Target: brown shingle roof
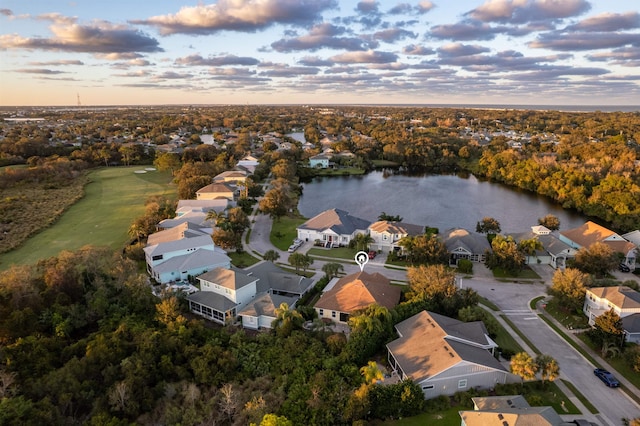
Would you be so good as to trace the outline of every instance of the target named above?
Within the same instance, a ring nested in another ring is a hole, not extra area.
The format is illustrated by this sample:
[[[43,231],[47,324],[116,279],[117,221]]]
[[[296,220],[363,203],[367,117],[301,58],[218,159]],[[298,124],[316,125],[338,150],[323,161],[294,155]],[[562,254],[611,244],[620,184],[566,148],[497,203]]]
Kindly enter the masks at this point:
[[[348,275],[343,277],[336,283],[332,289],[322,294],[315,307],[339,312],[350,313],[360,309],[364,309],[374,303],[390,309],[396,306],[400,299],[401,291],[399,287],[391,285],[389,279],[379,273],[370,274],[363,271],[357,273]]]
[[[423,234],[424,232],[424,227],[417,225],[400,222],[382,221],[377,221],[370,225],[369,229],[376,232],[381,233],[386,232],[390,234],[413,235],[413,236]]]
[[[612,287],[598,287],[587,289],[596,296],[602,299],[606,299],[614,305],[621,309],[635,309],[640,308],[640,293],[626,286],[616,286]]]
[[[614,232],[591,221],[587,221],[586,223],[579,227],[560,232],[560,234],[581,246],[587,248],[598,241],[608,245],[613,251],[625,254],[636,248],[635,244],[625,240],[618,236],[619,239],[614,241],[610,240],[605,242],[606,239],[618,235]]]
[[[197,195],[199,193],[217,193],[234,192],[232,191],[234,190],[224,183],[217,182],[208,185],[196,191]]]

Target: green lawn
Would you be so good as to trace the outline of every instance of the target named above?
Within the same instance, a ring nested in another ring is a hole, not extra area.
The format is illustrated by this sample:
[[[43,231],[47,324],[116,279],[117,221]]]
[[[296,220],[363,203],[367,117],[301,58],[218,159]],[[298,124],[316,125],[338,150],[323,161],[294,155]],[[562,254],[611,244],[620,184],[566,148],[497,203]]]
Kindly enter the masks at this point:
[[[151,171],[144,174],[135,174],[134,171],[144,169],[143,165],[132,167],[112,167],[95,170],[90,175],[90,182],[85,188],[85,196],[67,210],[55,224],[30,238],[20,248],[1,255],[0,270],[8,268],[13,264],[32,264],[41,259],[57,255],[61,250],[75,250],[86,245],[106,246],[116,249],[122,248],[129,238],[127,234],[128,229],[133,220],[144,213],[145,209],[144,203],[147,197],[153,195],[162,195],[169,197],[176,198],[176,188],[169,173]]]
[[[574,311],[568,311],[559,306],[555,298],[554,298],[547,302],[545,310],[558,321],[563,324],[566,328],[573,329],[580,329],[589,328],[587,317],[582,312],[578,313]]]
[[[531,269],[527,267],[521,271],[516,275],[514,275],[500,268],[496,268],[492,270],[494,277],[501,279],[508,279],[509,281],[518,282],[512,280],[523,279],[529,280],[532,279],[542,279],[536,272]]]
[[[384,425],[403,426],[420,426],[427,425],[450,426],[460,426],[461,422],[459,411],[465,410],[463,407],[457,406],[441,412],[435,413],[425,413],[415,416],[398,420],[391,420],[380,423]]]
[[[296,228],[307,220],[307,219],[300,217],[288,217],[284,216],[278,220],[274,220],[273,223],[270,235],[270,242],[280,250],[287,251],[288,247],[292,244],[294,239],[297,238],[297,232]]]
[[[308,250],[307,254],[314,257],[322,257],[339,259],[353,261],[355,264],[355,254],[359,251],[355,249],[351,249],[347,247],[340,247],[329,249],[317,248],[315,247]]]
[[[253,265],[259,262],[261,259],[258,258],[247,252],[239,253],[234,251],[230,251],[226,254],[231,258],[231,263],[235,266],[239,268],[245,268]]]

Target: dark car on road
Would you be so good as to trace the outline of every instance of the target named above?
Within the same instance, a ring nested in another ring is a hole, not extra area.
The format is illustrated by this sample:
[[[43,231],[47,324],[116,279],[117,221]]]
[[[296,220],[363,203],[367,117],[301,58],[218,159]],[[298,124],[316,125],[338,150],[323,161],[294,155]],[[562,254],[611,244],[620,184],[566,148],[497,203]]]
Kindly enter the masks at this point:
[[[630,272],[630,267],[624,263],[620,263],[619,266],[619,270],[622,272]]]
[[[620,384],[616,378],[608,371],[604,369],[597,368],[594,370],[594,374],[600,379],[609,387],[618,387],[621,385]]]

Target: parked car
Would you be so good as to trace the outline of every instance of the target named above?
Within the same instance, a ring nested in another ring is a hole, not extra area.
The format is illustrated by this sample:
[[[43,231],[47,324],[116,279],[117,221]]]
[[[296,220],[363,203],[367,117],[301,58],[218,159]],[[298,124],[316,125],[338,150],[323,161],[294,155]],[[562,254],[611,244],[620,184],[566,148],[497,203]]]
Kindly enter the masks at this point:
[[[600,379],[609,387],[618,387],[621,385],[620,384],[613,374],[608,371],[604,369],[597,368],[594,370],[594,374]]]
[[[376,251],[369,251],[368,254],[369,259],[374,259],[376,257],[377,253]]]
[[[296,251],[298,248],[304,244],[304,241],[296,238],[295,240],[294,238],[293,244],[289,246],[288,251],[289,252],[291,253]]]
[[[619,266],[619,270],[622,272],[626,272],[624,273],[630,272],[630,267],[627,265],[623,263],[620,263]]]

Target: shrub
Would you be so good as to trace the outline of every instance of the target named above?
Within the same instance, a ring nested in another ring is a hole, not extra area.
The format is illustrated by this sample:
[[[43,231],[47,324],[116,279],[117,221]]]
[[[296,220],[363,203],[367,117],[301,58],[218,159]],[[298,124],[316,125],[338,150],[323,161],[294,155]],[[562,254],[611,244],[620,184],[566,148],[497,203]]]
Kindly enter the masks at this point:
[[[444,395],[441,395],[435,398],[430,399],[425,402],[425,412],[438,412],[448,410],[451,406],[451,401],[449,397]]]
[[[467,259],[460,259],[458,262],[458,271],[462,273],[469,274],[473,273],[473,262]]]

